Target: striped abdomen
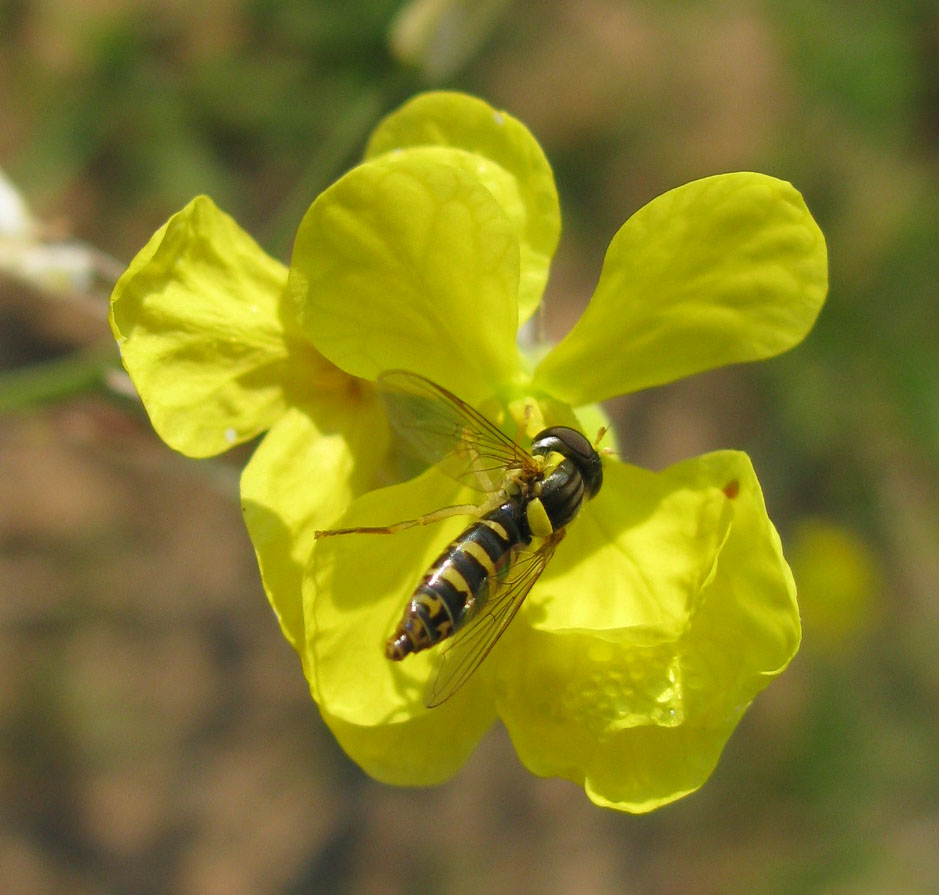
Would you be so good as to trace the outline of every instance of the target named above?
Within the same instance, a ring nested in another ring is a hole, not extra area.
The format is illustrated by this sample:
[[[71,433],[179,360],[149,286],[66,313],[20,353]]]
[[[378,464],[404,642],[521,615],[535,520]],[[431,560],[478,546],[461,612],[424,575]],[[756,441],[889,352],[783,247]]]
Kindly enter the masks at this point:
[[[386,656],[397,661],[412,652],[421,651],[450,636],[479,611],[489,595],[491,583],[506,573],[518,548],[530,542],[525,523],[520,521],[521,510],[517,502],[508,502],[470,525],[435,561],[415,591],[394,634],[386,644]]]

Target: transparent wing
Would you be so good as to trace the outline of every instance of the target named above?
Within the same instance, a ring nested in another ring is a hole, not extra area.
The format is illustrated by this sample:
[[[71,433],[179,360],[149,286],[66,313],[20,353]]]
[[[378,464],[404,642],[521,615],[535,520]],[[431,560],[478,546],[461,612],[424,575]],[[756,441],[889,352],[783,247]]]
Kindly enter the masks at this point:
[[[464,625],[441,652],[436,667],[429,680],[425,695],[425,704],[430,708],[442,704],[461,688],[476,670],[502,635],[518,611],[529,592],[542,573],[564,535],[563,528],[544,541],[538,549],[520,554],[506,578],[491,594],[477,616]]]
[[[396,370],[383,373],[378,380],[378,393],[394,430],[406,440],[419,457],[433,465],[437,465],[458,481],[480,491],[495,491],[501,487],[506,471],[510,469],[535,469],[534,462],[529,453],[510,439],[480,413],[442,387],[415,373]]]

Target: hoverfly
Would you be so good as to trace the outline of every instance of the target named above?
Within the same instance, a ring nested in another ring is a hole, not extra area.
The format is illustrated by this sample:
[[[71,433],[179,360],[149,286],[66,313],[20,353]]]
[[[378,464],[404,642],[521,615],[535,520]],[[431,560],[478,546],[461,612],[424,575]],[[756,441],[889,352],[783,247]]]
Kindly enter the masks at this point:
[[[395,661],[451,638],[441,653],[424,695],[429,708],[448,700],[472,675],[506,629],[564,537],[565,527],[575,518],[584,502],[598,494],[603,478],[599,453],[583,434],[569,427],[548,427],[536,435],[528,451],[502,433],[493,423],[447,390],[416,373],[395,370],[382,374],[377,381],[378,392],[392,427],[424,461],[435,464],[461,482],[490,496],[483,503],[447,507],[414,519],[385,526],[317,531],[316,538],[344,534],[388,534],[458,515],[476,515],[476,520],[445,548],[417,585],[392,636],[386,642],[386,657]]]

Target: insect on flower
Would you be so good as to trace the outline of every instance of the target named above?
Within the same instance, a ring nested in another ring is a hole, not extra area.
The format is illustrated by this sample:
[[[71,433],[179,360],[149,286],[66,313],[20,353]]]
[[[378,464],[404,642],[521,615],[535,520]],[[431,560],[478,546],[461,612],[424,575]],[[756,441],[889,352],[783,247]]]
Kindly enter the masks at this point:
[[[425,461],[437,465],[460,482],[488,495],[484,503],[445,507],[419,517],[385,526],[317,531],[316,538],[348,534],[391,534],[461,514],[477,517],[436,559],[415,589],[396,628],[386,645],[386,657],[396,661],[452,637],[452,641],[442,650],[425,692],[425,703],[429,708],[445,702],[468,680],[509,625],[564,536],[565,528],[577,515],[585,501],[594,497],[601,487],[603,475],[599,451],[577,430],[562,426],[546,428],[535,436],[528,451],[506,436],[492,422],[444,388],[419,375],[406,371],[388,371],[378,378],[378,392],[393,427]]]

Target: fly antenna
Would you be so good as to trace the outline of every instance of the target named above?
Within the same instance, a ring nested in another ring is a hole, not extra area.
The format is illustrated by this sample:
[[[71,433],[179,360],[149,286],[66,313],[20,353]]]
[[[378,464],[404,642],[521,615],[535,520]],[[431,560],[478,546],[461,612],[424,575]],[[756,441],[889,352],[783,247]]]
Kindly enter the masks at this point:
[[[608,425],[600,426],[597,436],[593,443],[594,450],[601,456],[616,456],[616,450],[609,446],[601,448],[600,443],[610,428]]]

